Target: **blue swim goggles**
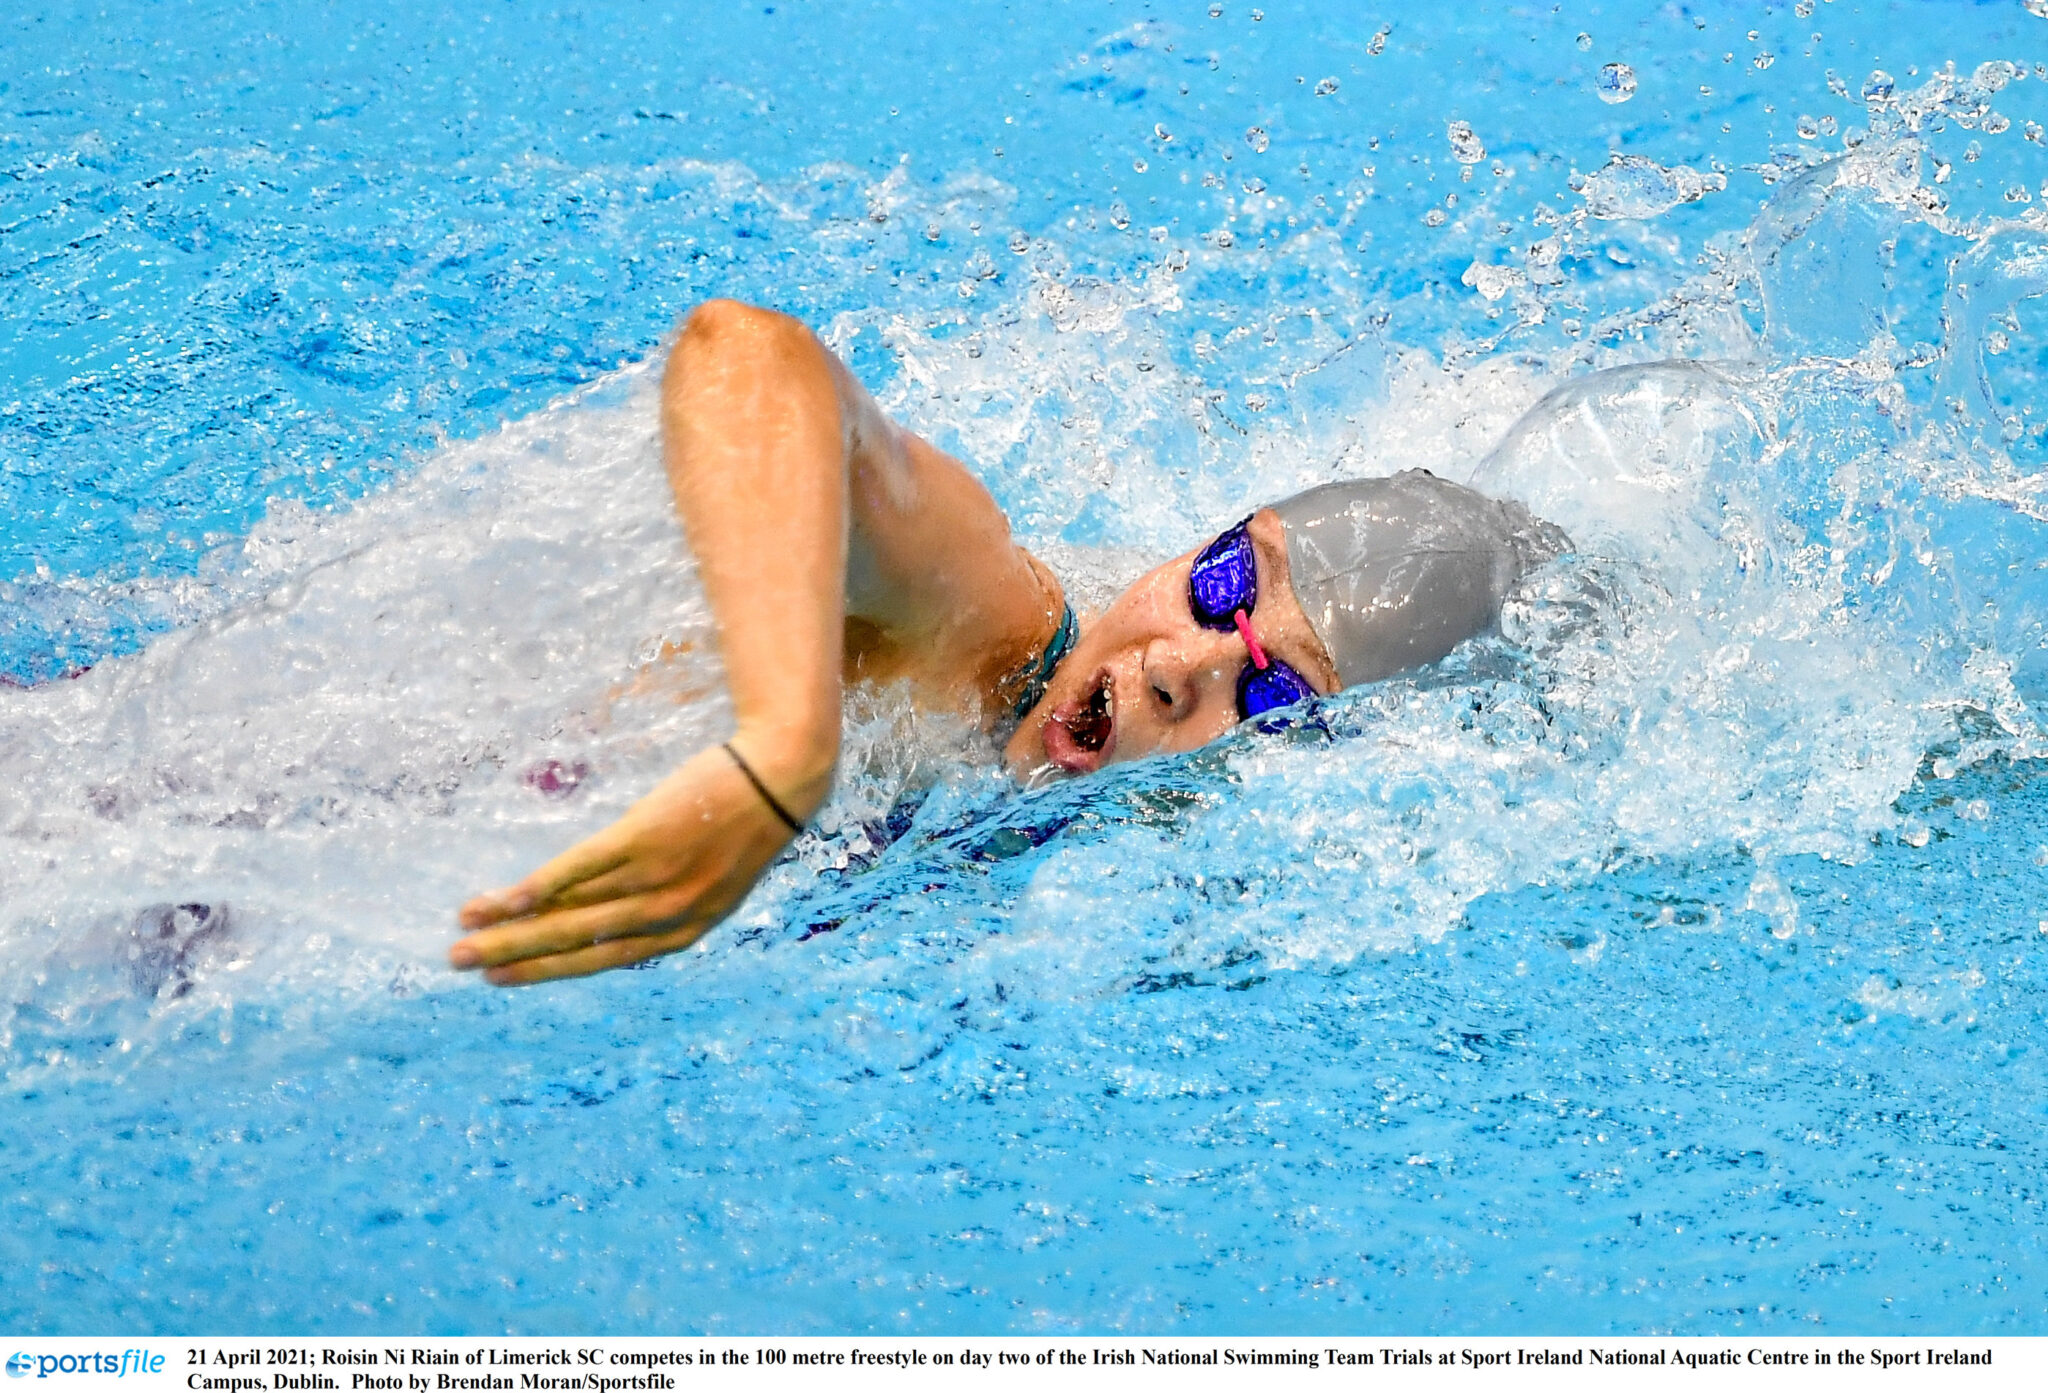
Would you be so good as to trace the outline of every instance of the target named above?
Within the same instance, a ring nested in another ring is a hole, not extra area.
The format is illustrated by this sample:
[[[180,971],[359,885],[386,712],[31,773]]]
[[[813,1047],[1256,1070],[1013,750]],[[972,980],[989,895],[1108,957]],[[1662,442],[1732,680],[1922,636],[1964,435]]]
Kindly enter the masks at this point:
[[[1213,540],[1196,558],[1191,567],[1188,586],[1190,610],[1199,626],[1218,631],[1236,630],[1244,639],[1252,661],[1238,675],[1237,700],[1241,719],[1248,720],[1266,712],[1297,704],[1317,695],[1315,689],[1293,667],[1265,653],[1250,625],[1249,615],[1256,608],[1258,587],[1255,548],[1248,532],[1249,517]]]

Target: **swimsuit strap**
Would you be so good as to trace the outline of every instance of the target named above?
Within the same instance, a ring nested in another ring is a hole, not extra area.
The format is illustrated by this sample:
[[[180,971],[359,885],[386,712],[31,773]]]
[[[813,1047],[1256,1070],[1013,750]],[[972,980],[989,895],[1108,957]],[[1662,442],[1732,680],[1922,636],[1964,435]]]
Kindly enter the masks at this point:
[[[1013,720],[1021,720],[1044,696],[1054,671],[1075,645],[1078,634],[1077,620],[1071,602],[1063,602],[1063,614],[1059,625],[1046,647],[1011,714]]]

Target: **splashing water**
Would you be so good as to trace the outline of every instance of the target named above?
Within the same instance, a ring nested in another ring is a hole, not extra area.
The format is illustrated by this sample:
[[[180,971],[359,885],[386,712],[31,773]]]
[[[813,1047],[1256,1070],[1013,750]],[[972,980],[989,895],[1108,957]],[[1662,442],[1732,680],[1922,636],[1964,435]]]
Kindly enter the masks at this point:
[[[395,218],[463,168],[486,186],[437,232],[350,244],[362,206],[237,231],[144,186],[151,161],[67,135],[80,187],[112,179],[145,230],[106,227],[63,256],[219,259],[196,304],[215,377],[81,347],[8,442],[7,487],[28,498],[77,450],[80,479],[138,439],[116,543],[11,533],[4,663],[0,1046],[26,1125],[10,1153],[9,1312],[24,1327],[532,1329],[1516,1329],[1573,1321],[1626,1329],[2040,1329],[2039,1149],[2041,846],[2048,227],[1998,196],[2048,76],[2004,58],[1964,66],[1884,48],[1893,81],[1784,95],[1783,130],[1577,138],[1638,86],[1560,19],[1529,89],[1578,91],[1574,109],[1489,104],[1486,146],[1426,68],[1435,34],[1352,36],[1390,106],[1364,115],[1361,80],[1291,92],[1328,37],[1211,9],[993,52],[1064,106],[999,111],[956,146],[965,97],[935,98],[907,163],[881,110],[863,112],[887,158],[816,165],[781,149],[771,71],[735,57],[688,99],[754,144],[742,157],[669,148],[696,126],[682,95],[636,91],[532,164],[422,155],[385,198]],[[854,693],[841,784],[813,829],[700,951],[553,992],[494,996],[441,971],[452,906],[611,819],[679,757],[730,730],[708,613],[664,499],[654,409],[660,332],[690,298],[722,290],[802,309],[899,417],[970,461],[1085,606],[1259,502],[1322,480],[1426,467],[1525,502],[1575,542],[1447,663],[1328,701],[1318,725],[1027,792],[1006,785],[980,736]],[[332,176],[216,129],[205,170],[251,189]],[[1770,94],[1826,61],[1802,23],[1738,78]],[[732,46],[837,72],[767,14],[733,21]],[[185,406],[115,432],[86,375]],[[25,224],[54,237],[95,205],[51,193]],[[526,198],[577,235],[491,233]],[[1640,57],[1650,94],[1702,85],[1677,59]],[[1843,120],[1839,149],[1793,123],[1827,100]],[[1084,137],[1115,187],[1071,186]],[[215,513],[183,502],[170,476],[216,481]],[[297,367],[260,356],[284,319]],[[339,1252],[366,1280],[332,1290]],[[471,437],[434,443],[414,414]]]

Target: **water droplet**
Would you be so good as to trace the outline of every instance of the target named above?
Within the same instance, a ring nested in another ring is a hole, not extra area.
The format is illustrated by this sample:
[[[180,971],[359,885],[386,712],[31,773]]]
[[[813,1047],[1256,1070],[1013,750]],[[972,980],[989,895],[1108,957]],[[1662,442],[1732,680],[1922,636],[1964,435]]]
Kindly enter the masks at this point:
[[[1973,163],[1981,158],[1982,150],[1980,142],[1973,140],[1966,145],[1963,154],[1963,160]]]
[[[1255,176],[1245,180],[1242,186],[1245,192],[1254,195],[1265,192],[1267,185],[1262,179]]]
[[[1147,172],[1149,166],[1147,161],[1142,158],[1135,158],[1132,164],[1133,170],[1138,173],[1142,173]]]
[[[1432,208],[1424,217],[1423,221],[1426,225],[1433,228],[1442,226],[1447,220],[1447,214],[1441,209]]]
[[[1882,105],[1887,103],[1893,98],[1896,83],[1890,74],[1881,69],[1873,71],[1862,87],[1861,94],[1864,100],[1873,105]]]
[[[1162,144],[1171,142],[1173,137],[1170,131],[1162,124],[1155,124],[1153,135]]]
[[[1128,207],[1120,201],[1116,201],[1111,206],[1109,216],[1113,226],[1120,231],[1128,229],[1131,221]]]
[[[1333,76],[1320,79],[1313,90],[1315,96],[1325,96],[1333,94],[1339,90],[1339,80]]]
[[[1828,69],[1825,74],[1825,79],[1829,90],[1837,96],[1846,98],[1849,94],[1846,82],[1832,69]]]
[[[1255,8],[1250,13],[1251,19],[1255,22],[1261,22],[1265,16],[1263,11]]]
[[[1985,337],[1985,348],[1988,353],[1995,356],[2002,354],[2009,348],[2010,341],[2008,335],[2001,331],[1993,331]]]
[[[1384,52],[1386,42],[1391,31],[1391,26],[1383,26],[1368,39],[1366,46],[1366,52],[1371,56],[1378,56]]]
[[[2043,127],[2038,123],[2028,119],[2023,126],[2023,136],[2028,141],[2036,143],[2043,143]]]
[[[2032,15],[2042,18],[2048,18],[2048,0],[2022,0],[2023,7]]]
[[[1836,134],[1839,128],[1836,118],[1830,114],[1820,118],[1820,131],[1823,136],[1832,136]]]
[[[1630,66],[1620,63],[1610,63],[1603,66],[1595,80],[1595,90],[1601,101],[1608,104],[1618,104],[1630,100],[1636,92],[1637,84],[1635,74]]]
[[[2004,89],[2015,77],[2024,75],[2023,70],[2004,60],[1992,60],[1982,64],[1973,72],[1972,83],[1986,93],[1993,93]]]
[[[1487,151],[1469,123],[1461,120],[1448,122],[1447,135],[1454,158],[1460,163],[1469,166],[1485,158]]]
[[[1012,233],[1008,241],[1008,246],[1012,252],[1021,255],[1029,250],[1030,242],[1028,237],[1020,231]]]
[[[1803,18],[1811,17],[1814,9],[1814,0],[1799,0],[1794,8],[1796,16]]]
[[[1263,153],[1270,148],[1270,138],[1266,129],[1261,126],[1252,126],[1246,130],[1244,137],[1246,144],[1258,153]]]
[[[1590,33],[1582,32],[1577,35],[1575,42],[1580,51],[1589,51],[1593,45],[1593,39]]]
[[[1227,230],[1222,230],[1215,233],[1214,244],[1220,249],[1230,249],[1234,244],[1234,235]]]
[[[1796,132],[1801,139],[1814,139],[1819,135],[1818,123],[1810,116],[1802,115],[1797,118],[1795,125]]]
[[[1775,60],[1775,55],[1768,52],[1758,52],[1752,60],[1755,67],[1760,70],[1770,69]]]
[[[941,240],[943,230],[939,223],[934,222],[928,224],[924,230],[924,235],[927,241],[935,243]]]
[[[1213,4],[1208,8],[1208,13],[1211,18],[1221,18],[1224,12],[1224,7],[1220,4]]]

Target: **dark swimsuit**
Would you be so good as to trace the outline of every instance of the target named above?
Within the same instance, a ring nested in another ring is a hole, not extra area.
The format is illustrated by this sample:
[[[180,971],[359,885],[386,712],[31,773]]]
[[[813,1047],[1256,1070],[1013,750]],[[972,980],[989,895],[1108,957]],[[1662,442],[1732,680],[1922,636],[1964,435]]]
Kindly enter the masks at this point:
[[[1078,623],[1071,603],[1064,603],[1061,621],[1037,663],[1011,714],[1012,720],[1021,720],[1045,696],[1051,677],[1059,664],[1073,648],[1078,636]]]

